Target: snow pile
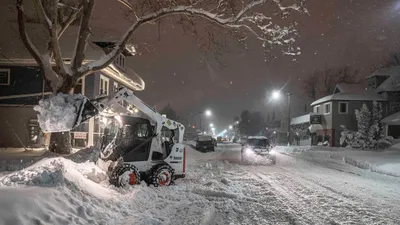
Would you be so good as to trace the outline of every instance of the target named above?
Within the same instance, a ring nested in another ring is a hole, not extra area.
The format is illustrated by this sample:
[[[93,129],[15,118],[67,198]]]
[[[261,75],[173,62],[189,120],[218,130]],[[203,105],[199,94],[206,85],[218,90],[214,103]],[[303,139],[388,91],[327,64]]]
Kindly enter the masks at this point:
[[[217,198],[227,202],[232,198],[236,198],[237,193],[230,189],[231,185],[229,179],[223,179],[216,175],[223,166],[213,166],[209,163],[205,167],[203,163],[188,166],[188,179],[178,180],[177,185],[164,188],[147,187],[146,183],[127,189],[121,189],[109,185],[107,174],[93,162],[83,160],[90,159],[95,152],[91,148],[80,151],[65,158],[61,157],[45,158],[22,170],[0,177],[0,225],[15,224],[121,224],[137,224],[141,225],[154,224],[207,224],[213,220],[216,210],[230,205],[221,202],[217,209],[209,199]],[[188,154],[199,154],[196,160],[188,159],[188,162],[194,162],[201,159],[201,153],[188,148]],[[192,183],[190,178],[195,178]]]
[[[359,168],[368,170],[382,174],[400,177],[400,150],[392,148],[385,151],[373,151],[357,150],[344,148],[340,148],[317,146],[294,146],[288,147],[282,146],[278,146],[274,149],[281,153],[291,155],[312,161],[315,160],[338,160],[342,162]]]
[[[80,113],[79,111],[81,107],[86,102],[86,98],[80,94],[69,95],[60,93],[56,94],[46,99],[39,100],[39,105],[36,105],[33,109],[39,113],[38,117],[38,121],[41,128],[44,132],[57,132],[70,131],[74,126],[76,121],[80,121],[80,118],[77,118]]]

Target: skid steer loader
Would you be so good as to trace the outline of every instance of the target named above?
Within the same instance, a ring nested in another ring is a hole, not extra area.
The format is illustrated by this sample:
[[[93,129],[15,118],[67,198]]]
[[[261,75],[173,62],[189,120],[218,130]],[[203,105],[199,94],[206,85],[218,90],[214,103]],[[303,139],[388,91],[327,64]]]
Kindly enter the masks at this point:
[[[105,97],[91,102],[85,99],[77,111],[75,123],[71,129],[88,119],[96,115],[101,115],[103,123],[107,124],[104,128],[104,134],[101,139],[100,156],[101,160],[112,162],[108,168],[108,174],[110,179],[110,183],[116,186],[124,186],[135,185],[143,181],[150,185],[159,186],[167,186],[173,183],[176,178],[185,178],[186,156],[186,150],[183,141],[185,127],[181,124],[175,121],[170,120],[154,110],[133,94],[131,90],[125,88],[121,88],[111,97]],[[129,103],[136,107],[145,116],[141,117],[137,116],[124,106],[124,101]]]

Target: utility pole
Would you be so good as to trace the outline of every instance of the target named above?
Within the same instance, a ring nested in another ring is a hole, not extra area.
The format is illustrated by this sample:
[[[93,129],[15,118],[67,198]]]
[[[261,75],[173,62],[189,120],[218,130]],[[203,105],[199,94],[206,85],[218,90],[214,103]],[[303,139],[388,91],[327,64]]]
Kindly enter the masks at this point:
[[[290,131],[291,115],[291,95],[292,95],[291,93],[287,93],[288,103],[288,127],[287,131],[288,143],[288,147],[290,144],[290,137],[291,139],[290,134],[291,132]]]

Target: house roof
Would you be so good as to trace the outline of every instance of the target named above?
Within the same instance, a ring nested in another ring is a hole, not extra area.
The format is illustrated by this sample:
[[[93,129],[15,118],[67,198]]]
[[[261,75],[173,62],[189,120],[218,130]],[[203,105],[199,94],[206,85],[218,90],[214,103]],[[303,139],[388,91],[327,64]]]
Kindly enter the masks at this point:
[[[291,126],[293,124],[300,124],[310,122],[310,114],[305,114],[307,115],[304,115],[297,117],[291,119],[291,124],[290,122]]]
[[[382,118],[382,123],[394,125],[400,125],[400,112],[396,112],[398,113],[395,113],[383,119]]]
[[[364,84],[359,83],[355,84],[351,84],[341,83],[342,84],[337,84],[335,88],[334,93],[336,93],[338,89],[339,92],[356,92],[365,90],[365,88]]]
[[[32,57],[27,50],[22,42],[19,35],[17,23],[10,22],[8,23],[4,23],[4,26],[0,29],[1,33],[0,38],[0,60],[5,61],[21,60],[32,59]],[[48,40],[48,34],[43,25],[37,24],[27,23],[27,32],[30,38],[33,43],[38,48],[39,52],[44,53],[46,49],[46,40]],[[78,31],[78,27],[74,26],[70,26],[63,34],[60,39],[60,46],[63,58],[72,58],[75,42],[76,44],[76,38]],[[86,60],[95,60],[100,58],[105,55],[104,51],[100,47],[93,43],[89,42],[87,46],[85,54]]]
[[[4,24],[0,29],[0,54],[0,64],[4,64],[23,65],[32,64],[36,65],[36,63],[20,39],[18,31],[18,25],[15,23],[9,22]],[[112,64],[104,69],[102,71],[118,82],[133,90],[140,91],[144,90],[145,84],[141,77],[131,69],[126,68],[126,73],[120,70]],[[74,26],[70,26],[64,33],[60,39],[60,47],[64,60],[72,57],[78,31],[78,27]],[[27,23],[27,32],[32,41],[40,52],[44,53],[46,49],[47,32],[42,24],[37,24]],[[102,48],[92,42],[88,42],[85,53],[85,59],[88,61],[92,61],[97,60],[106,55]],[[129,50],[133,51],[131,46]]]
[[[391,66],[393,67],[388,67],[379,69],[373,72],[370,76],[366,77],[367,78],[375,76],[389,76],[397,74],[400,74],[400,66]]]
[[[383,91],[389,92],[396,91],[400,91],[400,74],[396,75],[393,75],[386,79],[376,90],[378,92],[385,92]]]
[[[325,102],[332,101],[341,101],[339,100],[348,101],[386,101],[386,99],[375,92],[373,91],[368,91],[364,90],[366,91],[356,92],[350,92],[338,93],[331,95],[326,96],[315,101],[311,103],[311,106],[317,105]]]

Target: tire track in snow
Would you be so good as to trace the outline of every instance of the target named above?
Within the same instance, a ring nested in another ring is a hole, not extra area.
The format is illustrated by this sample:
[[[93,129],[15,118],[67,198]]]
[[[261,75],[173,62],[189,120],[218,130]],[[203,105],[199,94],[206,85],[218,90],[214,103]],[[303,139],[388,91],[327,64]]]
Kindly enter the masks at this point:
[[[258,175],[269,182],[275,190],[277,190],[281,195],[286,197],[289,201],[295,203],[291,205],[303,213],[315,215],[312,222],[320,221],[316,224],[336,224],[340,223],[361,224],[399,224],[399,221],[392,218],[388,215],[383,215],[380,209],[376,207],[366,205],[360,202],[354,200],[336,192],[332,192],[332,188],[326,188],[317,184],[310,182],[306,180],[302,180],[297,177],[282,173],[277,176],[273,176],[263,173],[259,173]]]

